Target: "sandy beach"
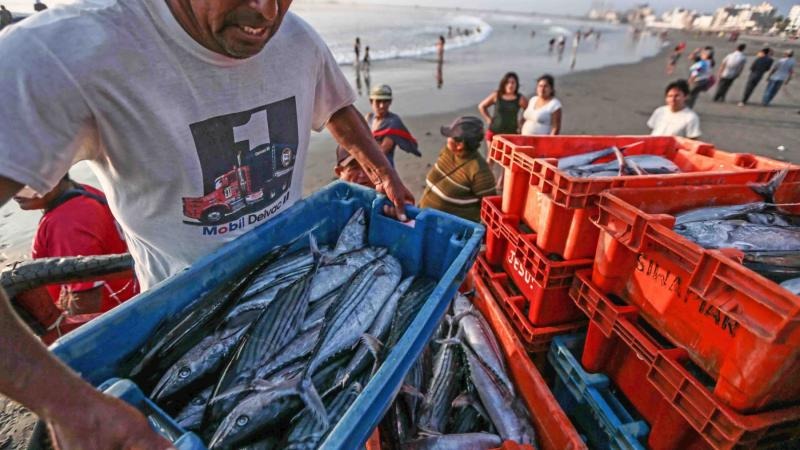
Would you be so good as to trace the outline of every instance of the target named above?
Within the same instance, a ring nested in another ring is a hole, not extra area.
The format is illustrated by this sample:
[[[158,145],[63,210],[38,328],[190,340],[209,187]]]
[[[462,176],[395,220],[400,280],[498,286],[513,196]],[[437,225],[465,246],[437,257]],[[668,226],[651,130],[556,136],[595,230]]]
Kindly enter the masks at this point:
[[[664,103],[664,88],[668,82],[680,78],[688,78],[688,63],[684,54],[672,76],[667,75],[665,69],[669,46],[656,56],[647,58],[638,63],[619,65],[564,75],[556,78],[557,96],[563,104],[563,121],[562,134],[593,135],[650,134],[646,122],[653,110]],[[760,100],[766,83],[762,81],[756,89],[747,107],[737,107],[745,85],[744,75],[735,81],[728,93],[727,103],[715,103],[711,100],[715,88],[701,95],[694,108],[701,120],[702,140],[730,152],[751,153],[796,163],[800,162],[800,83],[795,80],[782,89],[769,108],[760,106]],[[462,90],[465,98],[472,98],[475,106],[457,109],[450,112],[418,115],[404,114],[404,121],[420,142],[423,157],[418,158],[402,153],[396,155],[396,168],[417,199],[423,190],[427,171],[435,161],[444,141],[439,132],[439,126],[448,124],[459,115],[478,115],[477,105],[493,87],[494,80],[487,80],[487,91]],[[310,194],[333,179],[332,170],[335,160],[332,149],[336,147],[329,137],[321,136],[314,140],[306,170],[305,193]],[[715,57],[718,63],[737,45],[716,37],[697,37],[684,33],[674,33],[669,36],[670,42],[686,41],[688,50],[707,45],[715,46]],[[519,75],[528,86],[541,74],[534,69]],[[763,43],[750,43],[746,51],[750,60]],[[790,48],[785,44],[772,46],[777,49]],[[778,146],[784,146],[786,151],[777,151]],[[395,103],[403,101],[400,93]]]

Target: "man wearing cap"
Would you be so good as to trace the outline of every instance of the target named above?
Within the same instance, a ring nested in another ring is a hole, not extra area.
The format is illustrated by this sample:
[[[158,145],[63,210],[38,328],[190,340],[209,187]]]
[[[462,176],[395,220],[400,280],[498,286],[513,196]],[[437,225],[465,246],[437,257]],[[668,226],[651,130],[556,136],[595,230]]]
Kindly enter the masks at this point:
[[[337,163],[334,169],[334,173],[340,180],[361,185],[373,189],[375,188],[375,186],[363,169],[358,161],[344,149],[340,146],[337,146],[336,153],[337,159]]]
[[[441,134],[447,138],[447,144],[441,151],[437,161],[426,176],[426,187],[420,202],[420,207],[434,208],[479,223],[480,217],[481,198],[485,196],[495,195],[495,179],[484,158],[479,154],[478,150],[484,137],[483,121],[477,117],[463,116],[457,119],[448,127],[441,127]]]
[[[402,121],[399,116],[389,111],[392,101],[392,90],[390,86],[383,84],[372,89],[369,95],[372,111],[366,115],[366,119],[379,146],[390,162],[394,167],[394,152],[397,147],[420,158],[417,141],[411,134]]]

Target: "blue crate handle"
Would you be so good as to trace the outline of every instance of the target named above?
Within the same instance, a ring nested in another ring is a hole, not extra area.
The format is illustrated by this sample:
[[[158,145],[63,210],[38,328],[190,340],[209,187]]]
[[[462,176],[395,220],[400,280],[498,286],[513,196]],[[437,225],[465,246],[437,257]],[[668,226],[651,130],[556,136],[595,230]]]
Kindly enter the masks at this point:
[[[112,378],[101,384],[98,389],[107,394],[121,399],[132,405],[144,413],[147,417],[153,416],[156,420],[150,419],[150,423],[154,430],[173,443],[177,450],[206,450],[206,447],[198,436],[193,433],[184,430],[171,418],[153,402],[145,396],[139,387],[132,380],[117,378]]]

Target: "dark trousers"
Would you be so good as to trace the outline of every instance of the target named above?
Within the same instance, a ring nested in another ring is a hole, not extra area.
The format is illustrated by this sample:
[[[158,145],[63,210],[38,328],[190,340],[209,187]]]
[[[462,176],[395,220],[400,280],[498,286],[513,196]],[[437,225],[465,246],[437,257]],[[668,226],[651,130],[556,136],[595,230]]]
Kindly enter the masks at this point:
[[[728,91],[735,79],[736,78],[721,78],[719,81],[718,87],[714,96],[713,100],[716,102],[725,102],[725,97]]]
[[[690,87],[690,91],[686,103],[690,108],[694,108],[694,105],[700,93],[708,89],[709,87],[710,80],[706,79],[695,83]]]
[[[756,74],[751,74],[748,78],[745,88],[742,100],[742,103],[747,103],[752,93],[757,85],[760,81],[763,76],[763,73]]]

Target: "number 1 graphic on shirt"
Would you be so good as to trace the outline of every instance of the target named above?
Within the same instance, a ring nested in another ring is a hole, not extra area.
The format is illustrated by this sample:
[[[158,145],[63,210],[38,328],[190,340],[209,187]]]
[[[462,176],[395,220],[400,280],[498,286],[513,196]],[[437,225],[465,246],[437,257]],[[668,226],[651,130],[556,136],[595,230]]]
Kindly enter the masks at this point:
[[[249,121],[242,125],[233,128],[234,134],[234,139],[236,144],[241,142],[248,141],[248,147],[250,151],[269,143],[269,125],[267,119],[267,112],[265,108],[252,114]]]

